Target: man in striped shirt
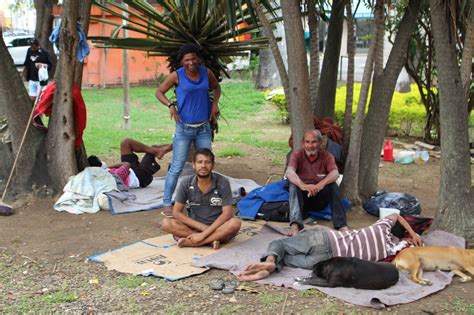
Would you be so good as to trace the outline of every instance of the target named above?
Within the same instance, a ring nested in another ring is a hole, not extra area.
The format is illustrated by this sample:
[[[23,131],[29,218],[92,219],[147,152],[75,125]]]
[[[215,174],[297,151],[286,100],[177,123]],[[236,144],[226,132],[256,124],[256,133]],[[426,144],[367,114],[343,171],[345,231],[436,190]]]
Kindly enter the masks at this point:
[[[392,234],[392,229],[396,224],[400,224],[407,231],[411,238],[407,240],[410,244],[417,246],[422,245],[421,237],[417,234],[413,230],[404,218],[397,214],[392,214],[378,221],[368,227],[357,230],[346,231],[324,230],[320,229],[305,231],[295,236],[278,240],[272,241],[267,249],[266,253],[262,255],[261,262],[248,265],[238,276],[241,281],[252,281],[265,278],[275,271],[280,271],[284,265],[297,268],[312,269],[315,264],[333,257],[354,257],[370,261],[379,261],[395,253],[395,246],[400,240]]]

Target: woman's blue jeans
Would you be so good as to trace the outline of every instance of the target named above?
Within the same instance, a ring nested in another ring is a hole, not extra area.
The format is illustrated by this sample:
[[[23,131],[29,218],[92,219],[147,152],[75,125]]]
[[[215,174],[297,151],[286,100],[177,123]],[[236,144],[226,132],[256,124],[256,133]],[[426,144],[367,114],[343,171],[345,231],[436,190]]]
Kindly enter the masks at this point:
[[[172,206],[172,196],[176,188],[177,182],[185,164],[191,144],[194,143],[195,149],[197,150],[203,148],[211,149],[211,130],[209,122],[208,122],[198,127],[191,127],[184,124],[176,124],[176,129],[173,141],[173,153],[172,162],[165,181],[164,194],[164,206]]]

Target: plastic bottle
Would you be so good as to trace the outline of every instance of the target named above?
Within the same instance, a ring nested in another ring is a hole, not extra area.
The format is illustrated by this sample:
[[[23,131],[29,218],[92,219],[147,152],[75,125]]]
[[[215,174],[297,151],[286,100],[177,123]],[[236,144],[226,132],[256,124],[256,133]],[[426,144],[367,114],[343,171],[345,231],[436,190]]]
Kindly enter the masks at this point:
[[[394,160],[393,157],[393,148],[391,143],[390,140],[387,140],[383,148],[384,155],[383,158],[384,161],[392,162]]]

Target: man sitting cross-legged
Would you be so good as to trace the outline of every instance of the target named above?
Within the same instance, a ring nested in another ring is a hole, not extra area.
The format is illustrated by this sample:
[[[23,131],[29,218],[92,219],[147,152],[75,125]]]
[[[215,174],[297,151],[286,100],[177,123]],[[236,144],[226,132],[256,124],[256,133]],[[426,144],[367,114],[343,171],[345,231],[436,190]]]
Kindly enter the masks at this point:
[[[161,224],[163,230],[174,235],[178,242],[178,247],[196,247],[208,244],[212,244],[214,249],[218,249],[221,243],[230,241],[239,231],[241,224],[240,219],[234,218],[232,206],[233,202],[231,190],[229,181],[224,177],[218,174],[212,172],[214,165],[214,154],[206,148],[196,150],[192,163],[195,174],[183,179],[176,192],[175,203],[173,209],[173,218],[164,218]],[[186,206],[187,214],[183,211]]]

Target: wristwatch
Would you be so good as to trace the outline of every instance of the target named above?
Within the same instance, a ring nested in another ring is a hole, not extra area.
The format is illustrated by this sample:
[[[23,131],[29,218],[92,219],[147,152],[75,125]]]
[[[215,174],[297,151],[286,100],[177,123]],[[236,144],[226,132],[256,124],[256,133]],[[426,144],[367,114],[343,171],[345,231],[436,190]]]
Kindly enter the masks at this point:
[[[175,102],[168,102],[167,106],[168,106],[169,109],[171,106],[176,106]]]

